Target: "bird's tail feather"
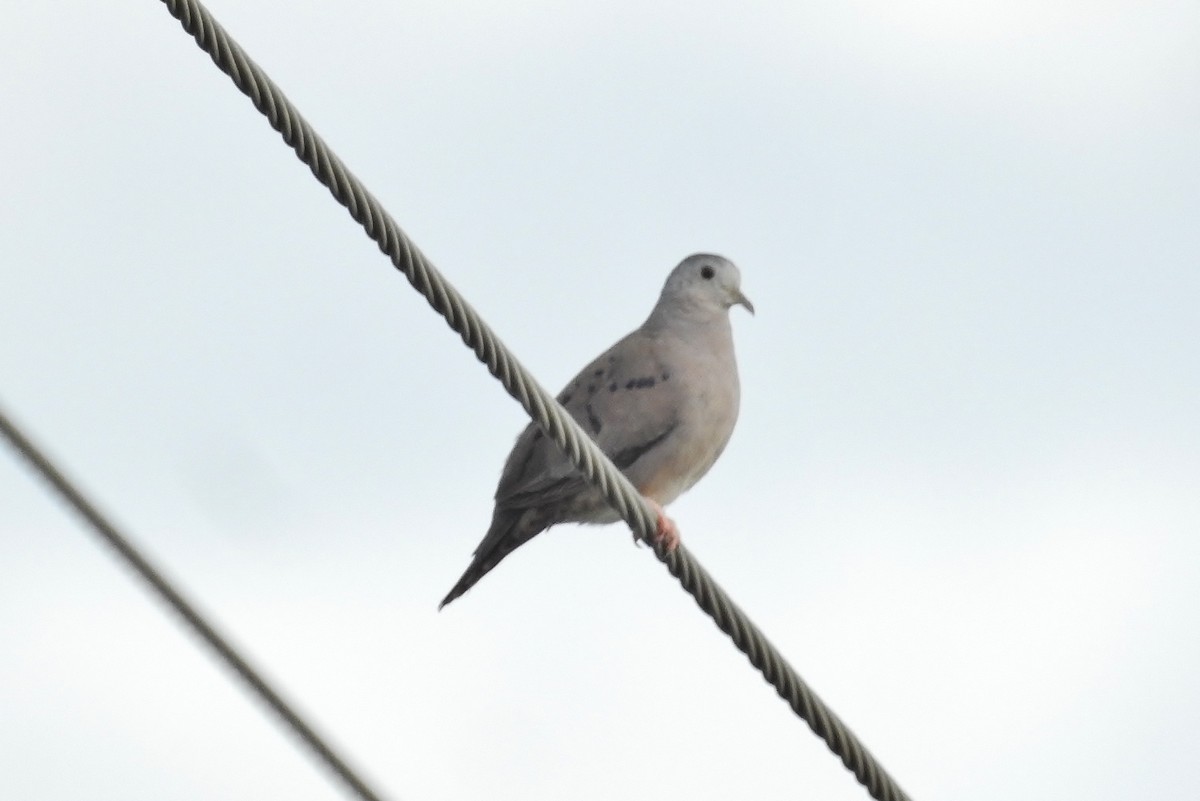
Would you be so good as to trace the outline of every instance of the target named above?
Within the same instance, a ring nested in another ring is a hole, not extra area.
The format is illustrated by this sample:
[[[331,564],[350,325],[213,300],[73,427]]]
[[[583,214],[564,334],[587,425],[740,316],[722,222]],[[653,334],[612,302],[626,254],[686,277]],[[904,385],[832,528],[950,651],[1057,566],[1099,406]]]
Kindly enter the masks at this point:
[[[498,513],[491,526],[488,534],[477,549],[470,565],[439,605],[439,611],[447,605],[462,595],[517,548],[545,528],[531,523],[521,511],[502,516]]]

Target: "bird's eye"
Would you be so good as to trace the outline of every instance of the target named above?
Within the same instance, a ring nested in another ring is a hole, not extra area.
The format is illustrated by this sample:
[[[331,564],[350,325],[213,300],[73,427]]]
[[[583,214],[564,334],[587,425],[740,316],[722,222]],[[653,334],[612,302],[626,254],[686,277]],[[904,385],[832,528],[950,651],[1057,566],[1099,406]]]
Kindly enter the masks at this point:
[[[715,273],[713,267],[709,265],[704,265],[701,269],[700,273],[702,278],[706,280],[709,280],[713,278]]]

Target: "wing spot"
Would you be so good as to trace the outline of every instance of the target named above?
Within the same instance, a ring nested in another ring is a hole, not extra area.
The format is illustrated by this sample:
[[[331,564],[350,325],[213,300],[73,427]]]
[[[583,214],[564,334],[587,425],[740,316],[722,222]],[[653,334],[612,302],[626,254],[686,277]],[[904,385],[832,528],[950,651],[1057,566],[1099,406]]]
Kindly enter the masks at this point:
[[[608,389],[610,393],[617,391],[618,386],[616,382],[609,383]]]
[[[622,450],[613,455],[612,460],[619,469],[624,470],[629,467],[649,451],[656,447],[674,431],[678,424],[675,422],[660,434],[647,442]]]
[[[595,412],[590,402],[588,403],[585,408],[589,424],[593,430],[593,434],[600,434],[602,427],[602,422]]]

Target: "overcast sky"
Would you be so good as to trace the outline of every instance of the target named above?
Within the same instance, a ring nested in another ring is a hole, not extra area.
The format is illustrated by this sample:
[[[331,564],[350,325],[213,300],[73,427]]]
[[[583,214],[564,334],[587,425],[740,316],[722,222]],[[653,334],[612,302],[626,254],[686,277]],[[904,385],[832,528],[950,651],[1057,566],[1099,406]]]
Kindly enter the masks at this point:
[[[1196,1],[688,3],[267,2],[213,0],[209,8],[551,391],[647,315],[670,268],[692,251],[720,252],[738,263],[758,316],[732,313],[743,388],[742,418],[722,461],[671,510],[689,547],[915,799],[1193,799],[1200,776],[1200,20]],[[1,16],[0,401],[391,798],[413,801],[484,799],[865,799],[865,792],[623,526],[557,528],[526,545],[442,614],[435,610],[487,527],[496,476],[525,415],[158,3],[12,4]],[[0,450],[0,797],[29,801],[342,799],[335,784],[3,446]]]

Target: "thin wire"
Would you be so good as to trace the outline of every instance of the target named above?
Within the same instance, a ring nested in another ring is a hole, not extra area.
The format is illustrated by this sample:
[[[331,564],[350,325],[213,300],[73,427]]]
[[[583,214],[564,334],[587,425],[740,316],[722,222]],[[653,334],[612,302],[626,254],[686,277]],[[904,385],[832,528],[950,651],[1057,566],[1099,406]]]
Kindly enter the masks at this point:
[[[332,747],[270,684],[264,676],[247,661],[224,636],[220,634],[162,573],[73,485],[0,409],[0,432],[9,442],[52,487],[92,528],[186,623],[291,729],[344,784],[347,788],[364,801],[382,801],[383,797],[370,788]]]
[[[656,519],[648,504],[575,422],[518,361],[484,321],[430,263],[383,208],[305,121],[282,92],[226,33],[202,4],[194,0],[161,0],[197,43],[249,98],[295,152],[407,278],[546,433],[556,442],[642,539],[651,543]],[[847,727],[818,698],[783,657],[682,546],[669,555],[657,548],[655,554],[792,708],[848,767],[876,800],[903,801],[908,796]]]

